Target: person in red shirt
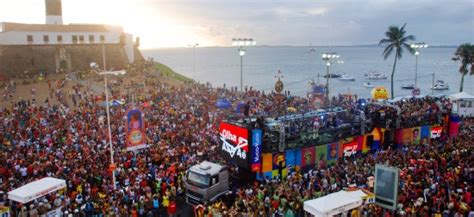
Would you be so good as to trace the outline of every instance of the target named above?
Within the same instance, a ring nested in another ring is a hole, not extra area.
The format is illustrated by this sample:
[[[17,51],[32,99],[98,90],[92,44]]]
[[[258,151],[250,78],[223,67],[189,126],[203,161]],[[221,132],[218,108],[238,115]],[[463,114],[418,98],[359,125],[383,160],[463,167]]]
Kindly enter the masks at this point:
[[[167,209],[168,215],[169,217],[173,217],[175,216],[177,211],[176,204],[175,200],[173,199],[171,199],[169,203],[169,205]]]

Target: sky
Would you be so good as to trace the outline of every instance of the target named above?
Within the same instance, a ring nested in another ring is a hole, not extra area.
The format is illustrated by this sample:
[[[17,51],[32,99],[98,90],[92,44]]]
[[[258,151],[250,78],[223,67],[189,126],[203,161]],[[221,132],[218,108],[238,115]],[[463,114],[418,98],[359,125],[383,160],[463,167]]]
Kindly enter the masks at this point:
[[[350,45],[375,44],[384,37],[384,33],[390,25],[402,25],[407,22],[406,30],[410,34],[415,35],[418,41],[434,45],[457,45],[468,42],[473,44],[474,34],[474,4],[472,0],[288,0],[284,1],[278,0],[62,0],[64,23],[97,23],[123,26],[125,31],[140,37],[141,48],[184,47],[197,43],[201,46],[230,46],[232,38],[245,37],[254,38],[259,45]],[[44,0],[0,0],[0,22],[44,23],[45,18]]]

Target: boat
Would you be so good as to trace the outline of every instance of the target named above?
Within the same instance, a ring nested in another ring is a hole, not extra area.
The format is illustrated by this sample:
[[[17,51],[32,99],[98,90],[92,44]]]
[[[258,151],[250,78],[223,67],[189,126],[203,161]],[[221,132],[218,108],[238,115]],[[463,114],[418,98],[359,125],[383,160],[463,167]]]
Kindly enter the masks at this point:
[[[437,81],[433,86],[431,89],[434,90],[447,90],[449,89],[449,85],[445,83],[445,82],[441,80],[437,80]]]
[[[363,84],[363,86],[369,88],[373,88],[374,86],[372,83],[368,82],[367,82]]]
[[[370,72],[365,74],[365,76],[367,79],[374,80],[382,80],[387,79],[387,76],[384,74],[376,71],[372,71]]]
[[[341,77],[341,74],[333,73],[329,73],[329,76],[328,75],[328,74],[326,74],[322,77],[327,78],[329,78],[327,77],[332,78],[337,78]]]
[[[355,81],[355,78],[354,77],[347,74],[343,74],[339,79],[345,81]]]
[[[400,88],[405,89],[414,89],[414,87],[415,89],[414,84],[409,84],[407,85],[402,85],[402,87]]]

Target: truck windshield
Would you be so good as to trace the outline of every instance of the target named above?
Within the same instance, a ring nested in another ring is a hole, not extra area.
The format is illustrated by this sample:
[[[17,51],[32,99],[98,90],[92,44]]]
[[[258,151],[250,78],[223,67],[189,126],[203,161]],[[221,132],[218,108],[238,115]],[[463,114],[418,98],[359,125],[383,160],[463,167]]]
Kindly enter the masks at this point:
[[[209,176],[205,175],[204,175],[190,171],[188,174],[187,180],[189,183],[198,187],[208,187],[209,185]]]

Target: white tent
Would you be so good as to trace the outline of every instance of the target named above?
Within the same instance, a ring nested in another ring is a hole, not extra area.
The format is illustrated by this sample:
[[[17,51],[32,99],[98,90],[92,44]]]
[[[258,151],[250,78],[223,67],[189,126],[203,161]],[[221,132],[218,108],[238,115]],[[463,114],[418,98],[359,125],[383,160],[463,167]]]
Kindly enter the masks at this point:
[[[474,96],[469,94],[465,92],[461,92],[459,93],[453,94],[449,96],[449,97],[453,103],[453,111],[454,113],[458,113],[459,115],[470,116],[474,116]]]
[[[42,179],[29,183],[23,186],[12,191],[8,192],[8,199],[16,201],[24,204],[36,199],[57,191],[66,187],[66,180],[58,179],[50,177],[47,177]]]
[[[317,217],[333,216],[339,214],[346,212],[359,207],[363,204],[363,197],[368,196],[362,190],[350,191],[343,191],[345,190],[327,195],[323,197],[312,200],[306,201],[304,203],[304,210],[310,214]]]

